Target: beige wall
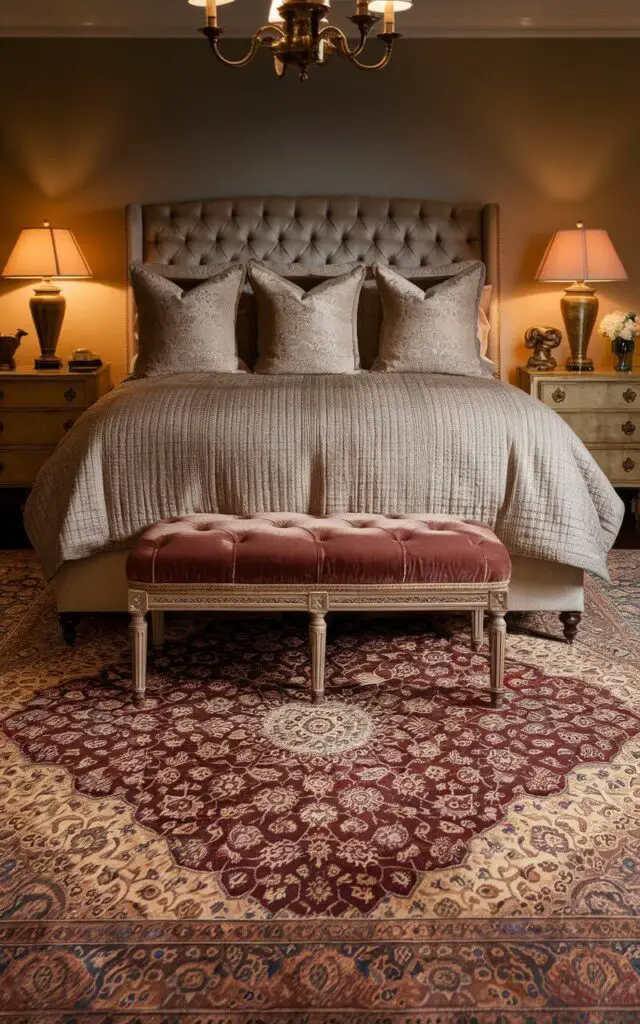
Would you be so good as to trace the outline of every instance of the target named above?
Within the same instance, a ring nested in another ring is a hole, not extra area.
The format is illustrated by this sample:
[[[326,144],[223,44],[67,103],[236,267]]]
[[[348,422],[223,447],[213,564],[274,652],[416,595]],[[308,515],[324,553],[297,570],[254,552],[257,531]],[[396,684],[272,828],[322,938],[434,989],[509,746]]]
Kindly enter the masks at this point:
[[[507,374],[524,358],[522,331],[534,322],[560,323],[558,288],[537,286],[531,279],[550,233],[580,219],[609,230],[630,275],[629,284],[600,286],[603,309],[640,306],[640,261],[638,199],[640,156],[640,100],[637,69],[640,40],[404,41],[388,71],[368,76],[338,62],[303,85],[292,79],[277,82],[264,55],[245,71],[224,70],[215,64],[202,40],[168,41],[0,40],[0,262],[5,258],[21,226],[48,218],[75,231],[95,274],[95,281],[66,284],[68,312],[59,352],[66,356],[75,346],[93,347],[114,364],[116,377],[125,371],[124,208],[125,203],[249,193],[369,193],[499,202],[502,212],[503,308],[503,360]],[[0,282],[0,332],[30,327],[28,284]],[[20,349],[23,361],[31,360],[38,346],[32,334]],[[608,360],[605,345],[596,337],[592,353],[601,362]]]

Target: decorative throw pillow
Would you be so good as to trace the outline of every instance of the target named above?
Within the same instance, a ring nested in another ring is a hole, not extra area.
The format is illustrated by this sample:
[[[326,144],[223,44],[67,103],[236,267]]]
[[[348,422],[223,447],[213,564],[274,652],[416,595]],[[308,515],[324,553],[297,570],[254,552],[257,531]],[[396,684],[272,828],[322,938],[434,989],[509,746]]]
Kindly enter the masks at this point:
[[[235,263],[187,291],[174,282],[144,265],[134,264],[129,268],[138,312],[138,351],[133,370],[137,377],[186,372],[237,372],[243,369],[239,362],[236,343],[235,325],[238,303],[245,276],[245,267]]]
[[[358,266],[346,274],[326,280],[307,291],[262,264],[250,262],[249,277],[256,296],[258,308],[258,359],[254,372],[268,374],[315,374],[354,373],[359,367],[357,340],[357,311],[359,295],[365,275],[364,267]]]
[[[391,372],[414,372],[481,375],[477,335],[478,313],[485,276],[483,263],[476,263],[425,290],[380,263],[374,267],[383,311],[379,354],[373,369]]]
[[[257,313],[255,296],[246,277],[240,294],[237,311],[235,328],[238,357],[241,368],[253,367],[257,358]],[[246,263],[237,260],[211,264],[149,263],[146,266],[174,282],[186,292],[191,291],[198,283],[216,276],[228,268],[242,266],[246,270]]]

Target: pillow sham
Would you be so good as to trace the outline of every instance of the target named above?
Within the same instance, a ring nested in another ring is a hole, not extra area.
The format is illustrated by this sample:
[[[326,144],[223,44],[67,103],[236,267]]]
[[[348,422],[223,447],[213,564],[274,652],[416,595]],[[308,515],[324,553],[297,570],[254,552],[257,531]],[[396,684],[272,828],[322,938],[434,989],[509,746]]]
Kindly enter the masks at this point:
[[[255,297],[246,276],[246,263],[237,260],[214,264],[166,264],[152,263],[146,264],[150,269],[155,270],[164,277],[170,279],[186,292],[191,291],[198,283],[211,278],[227,269],[241,265],[245,272],[245,280],[241,290],[237,309],[235,331],[238,356],[241,367],[253,367],[257,358],[257,315]]]
[[[474,263],[462,271],[424,290],[383,264],[374,267],[383,313],[379,353],[373,369],[388,372],[409,372],[442,373],[477,376],[481,374],[477,335],[478,315],[485,277],[485,266],[481,263]]]
[[[249,279],[256,296],[258,311],[258,356],[255,373],[272,374],[331,374],[356,372],[359,367],[357,340],[357,311],[360,292],[365,275],[365,267],[359,266],[340,276],[323,280],[310,290],[306,290],[260,263],[250,262]]]
[[[362,290],[359,305],[358,320],[359,345],[361,365],[368,369],[372,368],[378,356],[383,312],[377,283],[373,266],[368,266],[366,279]],[[447,265],[404,267],[392,266],[393,271],[400,276],[420,286],[423,291],[428,287],[456,276],[465,270],[478,265],[478,261],[463,261]],[[482,311],[485,307],[486,291],[492,292],[492,285],[484,290],[478,317],[478,332],[479,344],[481,335],[484,331]]]
[[[238,263],[229,266],[186,291],[172,280],[141,264],[131,264],[130,275],[138,312],[138,352],[133,368],[134,376],[141,377],[186,372],[236,372],[245,369],[239,362],[236,341],[236,317],[239,299],[245,276],[245,267]]]

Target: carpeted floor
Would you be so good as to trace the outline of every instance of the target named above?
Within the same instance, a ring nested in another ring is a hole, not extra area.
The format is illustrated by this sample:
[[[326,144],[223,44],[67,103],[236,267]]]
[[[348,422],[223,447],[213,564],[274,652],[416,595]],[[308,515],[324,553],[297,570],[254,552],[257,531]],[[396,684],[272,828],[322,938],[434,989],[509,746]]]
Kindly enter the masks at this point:
[[[72,650],[59,637],[52,603],[29,552],[0,553],[0,691],[0,1020],[45,1024],[104,1022],[159,1024],[383,1024],[616,1024],[640,1019],[640,551],[612,553],[610,584],[589,579],[584,626],[574,647],[528,635],[509,636],[506,708],[498,714],[488,704],[487,653],[470,651],[466,619],[332,618],[328,654],[329,702],[318,710],[307,703],[306,623],[300,619],[170,619],[168,645],[151,666],[147,703],[137,710],[131,700],[126,617],[88,617]],[[558,634],[554,617],[534,616],[528,625]]]

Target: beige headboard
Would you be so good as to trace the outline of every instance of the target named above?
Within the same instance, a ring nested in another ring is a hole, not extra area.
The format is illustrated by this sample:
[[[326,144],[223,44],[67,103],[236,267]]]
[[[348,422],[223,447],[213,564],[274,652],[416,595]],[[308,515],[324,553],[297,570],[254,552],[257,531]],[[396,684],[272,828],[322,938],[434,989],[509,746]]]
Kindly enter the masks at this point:
[[[359,261],[368,264],[379,261],[402,268],[450,264],[470,259],[483,259],[487,269],[487,283],[495,286],[490,316],[491,324],[490,358],[500,367],[500,293],[499,214],[497,205],[451,204],[437,201],[346,196],[297,198],[253,196],[127,206],[127,260],[194,267],[254,258],[279,264],[295,263],[311,267]],[[128,290],[128,358],[135,352],[133,298]]]

